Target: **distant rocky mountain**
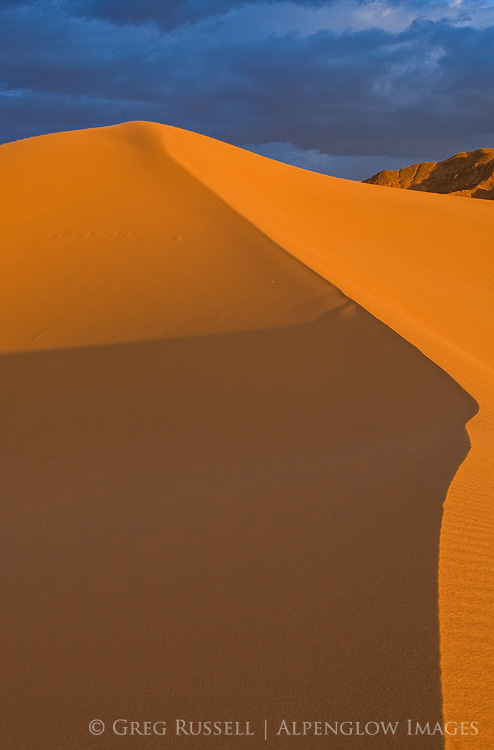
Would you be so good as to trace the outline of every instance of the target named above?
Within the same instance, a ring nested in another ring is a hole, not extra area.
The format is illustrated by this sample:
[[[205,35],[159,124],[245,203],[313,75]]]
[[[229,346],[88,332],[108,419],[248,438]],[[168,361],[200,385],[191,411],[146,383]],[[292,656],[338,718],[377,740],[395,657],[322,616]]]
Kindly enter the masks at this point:
[[[454,195],[491,200],[494,200],[494,149],[483,148],[466,153],[459,153],[441,162],[426,162],[412,165],[396,171],[390,170],[383,171],[365,180],[366,183],[412,190]]]

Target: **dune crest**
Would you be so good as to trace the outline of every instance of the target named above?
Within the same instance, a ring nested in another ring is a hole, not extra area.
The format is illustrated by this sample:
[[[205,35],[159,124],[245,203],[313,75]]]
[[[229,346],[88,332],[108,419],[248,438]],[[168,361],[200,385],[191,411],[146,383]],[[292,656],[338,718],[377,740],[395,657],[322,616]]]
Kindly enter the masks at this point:
[[[2,230],[7,233],[8,251],[0,256],[0,352],[39,350],[199,335],[309,321],[347,301],[341,294],[281,251],[279,247],[170,158],[163,149],[161,126],[133,124],[124,127],[58,134],[11,144],[0,148],[0,167],[4,182]]]
[[[335,710],[370,720],[384,701],[396,720],[437,718],[442,708],[446,720],[479,721],[487,742],[492,714],[491,635],[494,618],[489,588],[493,575],[494,412],[492,319],[494,286],[489,248],[493,213],[490,204],[348,182],[299,170],[192,133],[146,122],[47,136],[0,147],[2,181],[0,343],[6,498],[3,553],[14,572],[6,617],[11,639],[12,701],[39,698],[29,730],[45,726],[39,747],[52,749],[74,741],[61,726],[55,732],[53,694],[66,706],[72,727],[117,704],[129,713],[161,708],[207,712],[215,696],[203,689],[214,674],[218,712],[278,716],[280,699],[288,712],[324,713],[329,698]],[[475,737],[447,738],[446,747],[479,747]],[[384,747],[381,737],[365,741],[365,747]],[[443,747],[442,738],[432,737],[427,746]],[[441,507],[449,485],[439,542]]]
[[[445,719],[457,720],[457,716],[473,715],[483,728],[483,742],[494,740],[492,699],[494,694],[494,675],[485,667],[493,661],[494,604],[490,588],[494,575],[494,505],[491,492],[494,481],[494,345],[491,322],[494,316],[494,281],[490,243],[493,216],[491,203],[480,201],[456,201],[444,196],[406,191],[382,191],[379,186],[354,183],[296,169],[209,139],[206,146],[203,137],[168,128],[165,137],[169,152],[285,248],[413,344],[447,372],[477,400],[481,411],[467,424],[472,449],[449,488],[444,510],[440,550],[439,581],[443,700]],[[446,747],[479,747],[475,737],[446,738]]]

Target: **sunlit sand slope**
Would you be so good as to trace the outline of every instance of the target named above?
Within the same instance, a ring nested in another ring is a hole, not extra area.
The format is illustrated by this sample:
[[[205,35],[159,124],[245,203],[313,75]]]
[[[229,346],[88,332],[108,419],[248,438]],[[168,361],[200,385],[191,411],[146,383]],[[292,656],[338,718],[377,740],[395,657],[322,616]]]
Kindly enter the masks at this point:
[[[343,296],[284,252],[271,240],[237,214],[163,152],[160,126],[133,126],[63,134],[11,144],[0,148],[0,167],[2,178],[2,211],[0,222],[3,246],[0,256],[0,352],[77,346],[258,328],[311,320],[345,302]]]
[[[251,721],[257,735],[237,743],[264,748],[264,718],[272,731],[282,721],[436,721],[442,709],[438,614],[441,618],[442,682],[446,719],[485,722],[490,715],[489,643],[489,472],[492,468],[489,369],[490,258],[484,246],[492,206],[351,183],[304,172],[174,128],[138,123],[112,128],[42,137],[0,147],[0,386],[2,501],[2,638],[6,653],[2,731],[8,748],[163,747],[163,738],[89,736],[88,721],[184,719]],[[417,747],[420,738],[352,737],[354,748]],[[270,736],[277,748],[319,746],[322,738]],[[232,737],[204,737],[199,746],[232,748]],[[348,736],[331,737],[331,747],[348,748]],[[442,736],[425,739],[429,748],[443,747]],[[453,477],[441,530],[442,505]],[[167,745],[184,743],[168,734]]]
[[[494,216],[491,203],[480,201],[460,201],[447,196],[414,193],[339,180],[299,170],[208,140],[169,128],[165,138],[170,153],[284,247],[410,341],[460,383],[479,402],[480,412],[467,426],[473,447],[449,489],[442,527],[439,574],[442,674],[445,718],[478,720],[482,727],[482,738],[448,738],[447,747],[484,747],[494,743],[494,598],[492,584],[494,577],[494,368],[494,285],[492,235]]]

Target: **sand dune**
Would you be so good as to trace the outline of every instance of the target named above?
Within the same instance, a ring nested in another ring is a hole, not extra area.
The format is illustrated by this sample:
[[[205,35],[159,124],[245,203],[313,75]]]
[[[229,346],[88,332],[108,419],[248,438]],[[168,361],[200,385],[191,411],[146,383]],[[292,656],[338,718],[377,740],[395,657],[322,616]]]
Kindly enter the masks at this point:
[[[0,351],[21,351],[134,341],[248,329],[312,320],[319,315],[344,303],[344,297],[280,250],[275,243],[231,209],[163,152],[160,127],[130,127],[58,135],[16,143],[0,150],[0,165],[4,181],[3,224],[8,250],[0,258]]]
[[[0,385],[4,581],[4,627],[8,669],[5,736],[9,747],[84,748],[94,743],[86,728],[91,719],[211,718],[277,722],[281,720],[434,720],[440,718],[480,722],[483,743],[489,743],[492,689],[488,635],[492,628],[489,493],[494,475],[490,320],[492,301],[489,204],[384,189],[310,174],[174,128],[138,123],[113,128],[48,136],[1,147],[1,270]],[[393,747],[396,739],[352,738],[352,747]],[[321,738],[271,738],[278,747],[317,745]],[[123,740],[106,732],[94,745],[120,747]],[[462,737],[447,746],[488,747],[476,738]],[[201,746],[232,746],[231,738],[201,739]],[[417,747],[417,738],[402,736],[399,747]],[[443,747],[443,737],[427,737],[427,747]],[[332,747],[348,747],[348,738],[331,739]],[[260,725],[252,746],[265,745]],[[148,747],[162,747],[163,739],[149,738]],[[142,744],[139,737],[124,740],[131,747]]]
[[[484,742],[493,742],[492,701],[494,690],[492,671],[485,667],[493,661],[494,606],[491,583],[494,577],[494,507],[491,499],[494,482],[494,339],[492,332],[494,289],[491,246],[492,206],[484,201],[457,201],[445,196],[390,190],[333,179],[264,160],[263,180],[258,180],[262,158],[208,140],[208,148],[197,149],[198,136],[169,130],[167,137],[177,158],[287,249],[415,345],[454,378],[480,404],[480,413],[467,425],[472,449],[448,491],[442,527],[439,575],[443,703],[446,718],[475,714],[485,729]],[[478,740],[447,740],[447,746],[476,747]]]

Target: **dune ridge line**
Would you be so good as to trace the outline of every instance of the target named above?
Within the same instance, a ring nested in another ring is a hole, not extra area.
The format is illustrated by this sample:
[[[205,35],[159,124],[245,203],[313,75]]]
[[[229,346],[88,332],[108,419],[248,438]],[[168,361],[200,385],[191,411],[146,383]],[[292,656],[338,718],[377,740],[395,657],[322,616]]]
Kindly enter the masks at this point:
[[[178,140],[173,129],[166,130],[181,158],[249,214],[270,227],[270,232],[283,246],[414,345],[459,382],[480,404],[480,411],[467,425],[473,448],[451,483],[445,504],[440,547],[439,587],[442,675],[445,719],[456,720],[458,715],[474,715],[483,728],[483,742],[494,740],[492,709],[494,678],[484,666],[493,662],[494,603],[489,582],[494,579],[494,506],[491,489],[494,484],[494,384],[493,371],[494,347],[488,321],[494,318],[494,290],[489,238],[493,207],[486,201],[458,201],[452,196],[403,191],[385,191],[381,201],[380,186],[360,185],[312,174],[272,162],[269,170],[285,190],[277,190],[274,182],[267,179],[269,160],[208,140],[209,150],[193,153],[197,136],[190,133]],[[235,156],[242,165],[242,176],[249,189],[235,189],[228,160]],[[358,226],[369,224],[370,231],[357,233],[352,225],[352,212],[345,212],[345,200],[365,214]],[[331,214],[337,227],[326,221],[320,195],[339,199],[336,211]],[[446,748],[478,746],[475,737],[446,738]],[[263,205],[284,214],[284,226],[277,225],[275,232]],[[254,178],[264,168],[264,180]],[[222,161],[221,149],[229,152]]]
[[[6,515],[4,554],[22,593],[20,605],[6,613],[16,646],[11,653],[14,674],[33,701],[43,672],[54,675],[53,694],[70,696],[92,716],[93,668],[103,706],[131,706],[133,680],[143,684],[140,708],[158,707],[163,684],[155,665],[168,664],[170,708],[209,711],[198,685],[217,663],[216,702],[226,714],[246,704],[255,713],[282,691],[286,710],[322,711],[329,694],[334,708],[372,716],[380,710],[380,673],[384,671],[396,712],[441,713],[447,721],[479,721],[483,742],[491,741],[493,677],[485,665],[492,662],[494,503],[494,408],[492,319],[494,291],[490,245],[492,205],[418,192],[393,191],[306,172],[187,131],[149,123],[130,124],[43,137],[1,146],[2,193],[0,295]],[[64,607],[68,633],[58,643],[68,665],[74,657],[80,671],[79,686],[52,649],[60,609]],[[45,725],[54,710],[45,692],[33,721]],[[478,748],[478,738],[446,737],[446,748]],[[107,655],[99,644],[99,628],[115,640]],[[178,603],[170,614],[159,596],[163,589]],[[195,592],[195,604],[183,597],[175,578]],[[128,648],[137,648],[141,661],[121,661]],[[244,687],[232,680],[233,665],[244,671]],[[83,633],[77,624],[85,611],[92,613]],[[345,640],[346,649],[335,648],[328,633]],[[56,737],[45,735],[43,749],[57,747]],[[158,648],[166,624],[169,650]],[[36,590],[47,592],[47,606],[37,600]],[[443,738],[433,737],[427,746],[443,747]],[[300,658],[287,660],[286,643]],[[394,604],[381,611],[381,595]],[[199,618],[209,641],[193,625]],[[293,691],[285,675],[294,669]],[[328,605],[328,590],[340,606]],[[37,654],[33,665],[21,653]]]

